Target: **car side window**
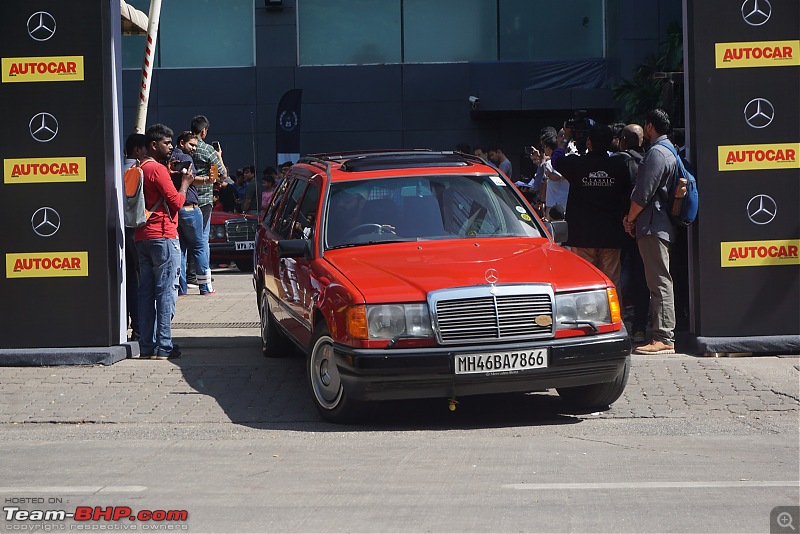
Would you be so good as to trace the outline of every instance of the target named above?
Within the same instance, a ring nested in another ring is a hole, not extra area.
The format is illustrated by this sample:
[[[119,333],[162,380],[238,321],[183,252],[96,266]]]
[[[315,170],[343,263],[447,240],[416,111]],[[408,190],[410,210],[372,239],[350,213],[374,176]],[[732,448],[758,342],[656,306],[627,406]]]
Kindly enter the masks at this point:
[[[309,184],[301,203],[294,224],[292,234],[292,239],[313,239],[315,223],[316,221],[320,195],[320,190],[318,186],[314,184]]]
[[[263,224],[267,228],[271,228],[279,212],[283,200],[289,187],[295,180],[291,178],[285,178],[281,182],[273,196],[273,198],[266,214],[265,215]]]
[[[306,182],[298,179],[291,184],[285,200],[275,223],[275,230],[280,239],[289,239],[296,209],[305,189]]]

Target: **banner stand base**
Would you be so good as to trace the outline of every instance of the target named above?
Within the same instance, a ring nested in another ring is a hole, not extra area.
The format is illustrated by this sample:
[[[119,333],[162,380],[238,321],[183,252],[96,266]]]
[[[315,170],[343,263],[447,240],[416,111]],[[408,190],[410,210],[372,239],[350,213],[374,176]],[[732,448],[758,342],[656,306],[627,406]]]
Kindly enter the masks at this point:
[[[73,365],[111,365],[127,358],[138,356],[140,351],[138,342],[128,342],[117,346],[109,347],[85,347],[49,348],[0,349],[0,367],[56,366]]]
[[[730,354],[741,355],[773,355],[800,354],[800,335],[779,335],[777,336],[718,337],[691,336],[690,343],[693,354],[704,355]]]

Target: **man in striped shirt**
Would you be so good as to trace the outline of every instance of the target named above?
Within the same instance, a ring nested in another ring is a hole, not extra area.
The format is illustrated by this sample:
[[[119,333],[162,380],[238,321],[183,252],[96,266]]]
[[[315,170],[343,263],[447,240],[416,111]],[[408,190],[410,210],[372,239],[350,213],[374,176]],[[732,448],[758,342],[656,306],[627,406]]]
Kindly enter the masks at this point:
[[[206,260],[205,264],[209,266],[210,256],[209,242],[210,222],[210,217],[213,206],[213,187],[215,179],[223,180],[227,175],[227,171],[222,159],[222,149],[215,150],[213,146],[205,142],[209,129],[209,121],[205,116],[199,115],[193,118],[191,125],[191,131],[197,135],[197,148],[193,156],[194,163],[197,173],[194,183],[198,197],[198,205],[203,216],[203,246]],[[211,284],[211,272],[209,267],[206,278],[208,291],[201,291],[201,294],[215,294]],[[217,176],[212,176],[212,166],[216,166]]]

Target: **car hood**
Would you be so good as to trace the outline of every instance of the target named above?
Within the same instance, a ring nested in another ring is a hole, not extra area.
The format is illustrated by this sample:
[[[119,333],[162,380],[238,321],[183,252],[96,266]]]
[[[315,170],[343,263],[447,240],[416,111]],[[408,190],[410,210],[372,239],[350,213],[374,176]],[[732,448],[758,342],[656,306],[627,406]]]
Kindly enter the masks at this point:
[[[552,283],[554,291],[564,291],[605,287],[611,283],[599,270],[572,253],[544,239],[496,239],[397,243],[346,248],[327,251],[324,258],[356,286],[368,302],[408,302],[425,300],[427,293],[444,288],[487,285],[487,270],[491,268],[497,272],[497,285],[524,283]]]

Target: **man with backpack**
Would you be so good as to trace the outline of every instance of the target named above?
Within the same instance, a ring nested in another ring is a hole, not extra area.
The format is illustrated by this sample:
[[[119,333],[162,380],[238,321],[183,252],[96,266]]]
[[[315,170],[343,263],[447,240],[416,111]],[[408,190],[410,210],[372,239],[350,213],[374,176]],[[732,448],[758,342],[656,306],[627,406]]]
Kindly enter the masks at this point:
[[[635,237],[643,261],[646,281],[649,290],[652,314],[652,338],[650,342],[635,349],[636,354],[674,354],[674,332],[676,324],[673,284],[669,269],[670,261],[670,244],[676,240],[676,230],[670,216],[670,193],[677,176],[677,161],[670,148],[671,144],[666,135],[670,128],[670,119],[663,109],[653,109],[646,114],[643,126],[643,136],[651,145],[639,167],[635,186],[631,195],[631,202],[628,214],[622,221],[627,232]]]
[[[147,129],[145,136],[147,156],[141,163],[145,209],[150,212],[144,224],[135,230],[135,241],[138,254],[140,271],[139,288],[139,307],[140,347],[142,358],[165,360],[178,357],[180,353],[173,345],[171,335],[171,322],[175,312],[180,264],[180,252],[177,217],[179,211],[184,205],[188,188],[194,176],[183,173],[179,191],[174,186],[168,168],[163,164],[168,160],[172,147],[172,130],[161,124],[156,124]]]

